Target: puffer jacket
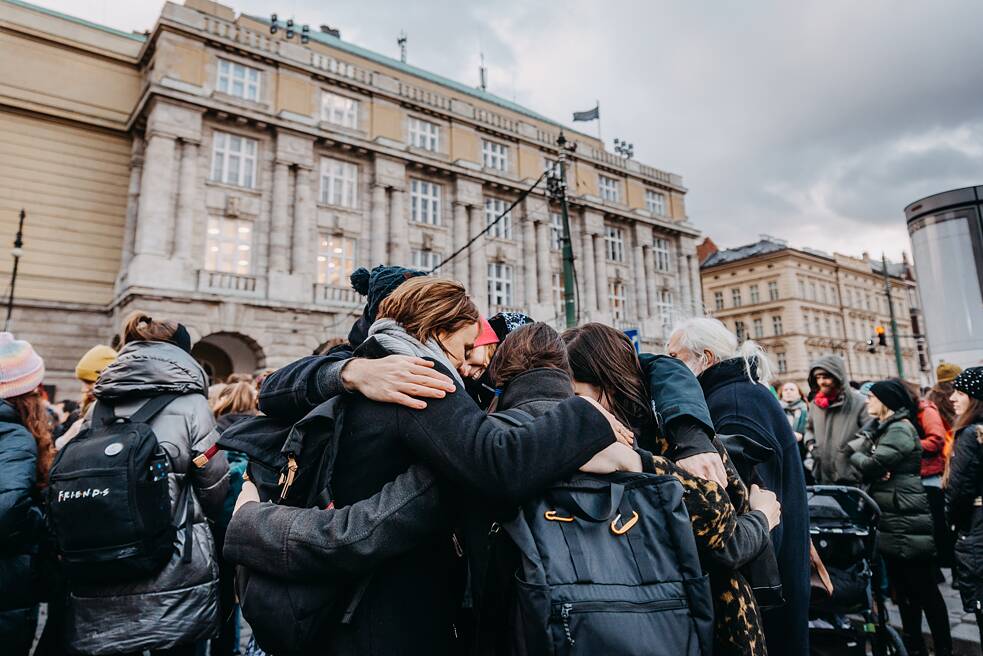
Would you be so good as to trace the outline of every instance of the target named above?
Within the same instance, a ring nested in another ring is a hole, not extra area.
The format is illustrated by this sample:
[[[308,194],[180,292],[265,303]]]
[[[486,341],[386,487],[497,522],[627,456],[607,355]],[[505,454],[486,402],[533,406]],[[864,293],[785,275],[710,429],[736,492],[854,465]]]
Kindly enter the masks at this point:
[[[863,435],[852,440],[845,448],[852,465],[860,471],[863,483],[869,483],[869,492],[882,512],[879,529],[878,548],[881,555],[909,560],[932,558],[936,553],[933,535],[933,525],[927,496],[921,482],[921,444],[907,409],[901,409],[879,424],[870,435]]]
[[[835,355],[827,355],[816,360],[810,365],[809,384],[811,389],[816,390],[815,373],[819,369],[825,370],[838,380],[842,391],[839,397],[826,408],[820,408],[814,401],[809,404],[806,431],[804,441],[811,450],[815,462],[814,473],[817,483],[856,485],[859,481],[859,474],[851,464],[843,446],[854,438],[867,419],[865,398],[858,392],[849,387],[843,358]]]
[[[214,635],[219,623],[218,567],[214,555],[214,542],[206,517],[214,520],[221,514],[228,487],[228,466],[224,453],[209,451],[219,437],[206,396],[206,375],[192,356],[173,344],[160,342],[131,342],[120,353],[118,359],[103,371],[94,389],[97,404],[111,404],[116,416],[131,417],[149,397],[167,393],[182,393],[150,421],[150,425],[170,460],[169,482],[173,523],[178,530],[172,558],[159,573],[151,577],[122,583],[74,585],[70,591],[67,607],[67,642],[76,651],[87,654],[111,654],[163,649],[200,641]],[[182,561],[186,536],[186,521],[192,521],[192,555],[189,564]],[[199,455],[211,456],[200,466],[193,461]],[[192,494],[190,520],[187,516],[187,495]]]
[[[921,476],[924,478],[941,475],[945,468],[945,459],[944,452],[946,441],[946,429],[938,408],[933,402],[924,399],[919,401],[917,419],[922,429],[923,436],[921,440],[922,451],[921,470]]]
[[[11,653],[27,653],[33,639],[38,610],[36,594],[38,583],[34,576],[34,561],[45,529],[36,488],[37,449],[35,439],[21,423],[15,409],[5,401],[0,401],[0,642]]]
[[[983,494],[983,422],[965,426],[956,436],[953,454],[949,464],[948,482],[945,491],[948,522],[956,526],[957,532],[954,555],[956,573],[954,577],[966,612],[977,612],[983,609],[983,507],[976,504]]]

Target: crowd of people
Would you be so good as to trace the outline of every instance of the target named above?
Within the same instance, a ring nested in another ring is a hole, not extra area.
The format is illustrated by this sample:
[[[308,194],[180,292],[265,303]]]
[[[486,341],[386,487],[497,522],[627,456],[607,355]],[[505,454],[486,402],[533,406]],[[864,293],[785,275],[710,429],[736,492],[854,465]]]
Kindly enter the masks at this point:
[[[854,383],[839,355],[826,355],[810,365],[808,392],[775,378],[766,352],[713,319],[693,318],[676,325],[663,354],[639,354],[624,333],[595,322],[562,332],[516,312],[483,317],[461,284],[391,265],[351,274],[368,302],[348,336],[276,371],[211,381],[191,354],[191,335],[179,321],[134,312],[124,320],[116,347],[95,346],[77,363],[80,397],[51,404],[44,393],[44,361],[29,343],[0,332],[0,643],[9,654],[96,654],[225,655],[240,653],[240,604],[252,603],[244,577],[270,609],[304,606],[312,582],[337,581],[346,592],[339,611],[315,627],[320,654],[514,654],[519,589],[528,585],[496,545],[501,526],[571,477],[645,473],[671,478],[680,486],[698,561],[708,583],[713,654],[808,654],[811,556],[806,484],[862,485],[880,506],[880,575],[900,609],[909,654],[928,654],[921,633],[922,613],[929,620],[935,655],[953,653],[947,613],[938,585],[942,567],[951,566],[967,612],[975,612],[983,634],[983,370],[940,364],[935,387],[925,391],[899,379]],[[298,471],[324,466],[326,455],[279,471],[280,499],[267,495],[257,462],[234,442],[296,439],[327,416],[334,422],[329,502],[300,504],[283,503]],[[133,535],[109,546],[91,527],[124,525]],[[74,518],[72,503],[83,499],[105,512]],[[637,536],[623,512],[611,524],[611,533]],[[577,630],[562,613],[557,617],[572,648]],[[109,504],[117,482],[129,505]],[[160,510],[166,520],[152,532],[147,519]],[[124,459],[145,468],[126,475]],[[570,543],[576,569],[581,547]]]

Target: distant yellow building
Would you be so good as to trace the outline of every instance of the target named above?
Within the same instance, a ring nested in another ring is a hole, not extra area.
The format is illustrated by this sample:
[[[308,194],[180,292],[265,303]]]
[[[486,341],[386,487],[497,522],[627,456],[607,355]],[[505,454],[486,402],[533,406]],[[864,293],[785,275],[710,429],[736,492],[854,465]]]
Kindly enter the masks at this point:
[[[327,337],[344,335],[361,302],[346,279],[352,268],[394,262],[429,269],[439,264],[508,207],[556,158],[559,124],[515,103],[360,48],[329,32],[313,31],[307,45],[261,20],[208,0],[168,3],[148,35],[121,32],[14,0],[0,0],[0,242],[12,242],[19,210],[26,209],[25,247],[17,287],[13,331],[36,344],[49,365],[49,382],[72,386],[73,363],[91,344],[109,341],[121,315],[134,308],[183,320],[198,340],[195,353],[214,376],[277,366],[308,352]],[[687,221],[681,177],[607,152],[595,138],[567,130],[577,149],[569,172],[574,249],[577,257],[580,318],[640,329],[645,344],[657,348],[674,313],[697,313],[702,306],[696,245],[700,233]],[[520,309],[549,322],[561,314],[562,283],[557,212],[539,188],[471,249],[438,272],[465,282],[483,310]],[[12,261],[0,257],[0,277],[6,278]]]
[[[753,244],[721,251],[711,247],[700,267],[707,314],[721,320],[742,339],[753,339],[766,347],[781,380],[792,380],[805,387],[809,364],[821,355],[836,353],[843,357],[852,380],[859,381],[883,379],[897,375],[881,260],[873,260],[865,253],[862,258],[789,247],[785,242],[767,236]],[[928,359],[923,340],[914,339],[923,330],[913,269],[906,261],[900,264],[887,263],[906,379],[927,384]],[[874,338],[877,325],[887,330],[887,345],[870,352],[867,341]]]

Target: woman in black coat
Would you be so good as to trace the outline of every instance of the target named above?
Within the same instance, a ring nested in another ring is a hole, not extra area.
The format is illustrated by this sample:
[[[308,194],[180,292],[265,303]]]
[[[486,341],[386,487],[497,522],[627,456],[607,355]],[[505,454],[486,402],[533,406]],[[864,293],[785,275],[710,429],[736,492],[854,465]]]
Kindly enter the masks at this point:
[[[958,528],[954,555],[957,574],[954,578],[960,592],[965,612],[975,613],[983,641],[983,499],[983,407],[983,366],[965,369],[953,382],[954,391],[951,397],[956,414],[954,451],[950,461],[945,489],[948,520]]]
[[[350,624],[338,624],[325,654],[457,654],[467,647],[457,643],[455,622],[461,602],[461,540],[450,530],[459,512],[474,512],[476,508],[460,508],[453,500],[483,498],[513,506],[558,480],[569,476],[615,443],[610,422],[595,405],[581,399],[570,399],[528,426],[503,428],[483,413],[467,395],[456,369],[463,363],[478,332],[478,312],[459,283],[431,278],[416,278],[405,282],[380,305],[378,318],[356,355],[375,358],[398,354],[425,358],[456,383],[454,392],[420,410],[376,402],[356,393],[346,398],[333,484],[334,506],[341,509],[372,497],[414,464],[425,463],[436,473],[445,500],[435,511],[443,515],[444,521],[427,520],[440,527],[419,539],[412,547],[375,568]],[[244,504],[230,522],[225,555],[249,550],[239,545],[256,531],[264,529],[262,505]],[[269,558],[283,560],[283,542],[270,543]],[[296,508],[288,525],[309,520],[311,512]]]

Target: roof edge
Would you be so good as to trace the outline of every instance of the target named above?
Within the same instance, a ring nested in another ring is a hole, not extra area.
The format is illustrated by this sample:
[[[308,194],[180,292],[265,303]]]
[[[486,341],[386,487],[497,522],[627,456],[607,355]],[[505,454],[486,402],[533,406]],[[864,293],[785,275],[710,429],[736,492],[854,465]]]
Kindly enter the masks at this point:
[[[20,0],[0,0],[2,2],[61,19],[118,36],[129,39],[141,42],[145,42],[147,39],[146,35],[127,32],[51,9]]]

